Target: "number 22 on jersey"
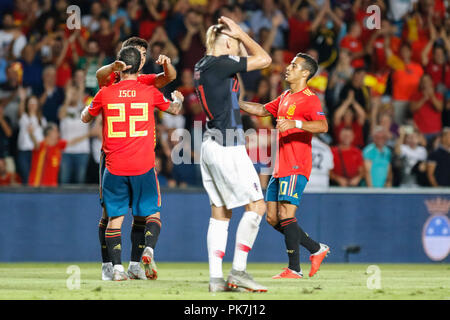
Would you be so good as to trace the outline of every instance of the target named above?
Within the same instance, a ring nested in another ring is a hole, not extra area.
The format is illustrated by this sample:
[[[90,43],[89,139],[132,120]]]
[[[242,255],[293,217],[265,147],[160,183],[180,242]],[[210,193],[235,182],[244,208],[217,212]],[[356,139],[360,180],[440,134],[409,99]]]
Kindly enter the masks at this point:
[[[126,122],[126,109],[124,103],[116,103],[114,104],[108,104],[107,107],[108,110],[119,110],[119,115],[107,117],[108,137],[111,138],[123,138],[127,137],[127,131],[113,131],[113,123]],[[136,131],[136,122],[141,121],[148,121],[148,103],[131,103],[131,109],[142,109],[142,115],[129,115],[129,137],[140,137],[148,135],[148,130],[140,131]]]

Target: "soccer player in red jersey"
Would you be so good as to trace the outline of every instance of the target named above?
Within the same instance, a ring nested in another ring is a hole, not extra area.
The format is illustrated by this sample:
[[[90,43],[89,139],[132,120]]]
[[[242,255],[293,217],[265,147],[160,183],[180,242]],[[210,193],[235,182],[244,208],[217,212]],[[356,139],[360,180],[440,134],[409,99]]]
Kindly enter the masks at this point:
[[[134,217],[131,232],[131,239],[132,243],[131,250],[131,256],[128,271],[129,276],[134,279],[146,279],[144,272],[139,264],[144,247],[145,239],[145,220],[140,217]],[[160,54],[156,63],[162,65],[164,72],[157,74],[147,74],[138,76],[137,81],[147,85],[153,85],[158,88],[162,88],[176,78],[176,71],[168,57]],[[102,280],[111,280],[113,272],[112,264],[108,252],[106,245],[105,233],[107,222],[107,215],[104,208],[102,199],[100,200],[102,207],[102,216],[98,228],[102,259]],[[111,85],[120,81],[120,71],[126,70],[127,66],[122,61],[116,60],[116,61],[99,69],[96,74],[100,88]],[[122,48],[130,46],[139,50],[141,54],[141,62],[139,68],[140,72],[145,64],[148,46],[147,41],[138,37],[132,37],[123,42]],[[103,172],[105,167],[104,153],[102,152],[100,163],[99,171],[100,189]]]
[[[290,89],[281,94],[278,98],[264,105],[260,104],[240,101],[240,108],[248,113],[260,116],[272,115],[277,118],[278,140],[278,146],[274,171],[266,190],[267,220],[275,229],[284,235],[289,259],[289,266],[273,278],[303,278],[299,260],[299,243],[310,251],[311,269],[309,274],[310,278],[317,272],[322,261],[329,252],[328,246],[318,243],[310,238],[296,222],[295,214],[312,169],[311,139],[314,133],[328,132],[328,125],[318,97],[306,86],[307,81],[314,76],[318,68],[317,62],[311,56],[299,52],[286,69],[286,80],[290,85]]]
[[[102,113],[103,123],[103,144],[102,148],[106,157],[106,167],[103,177],[101,190],[106,211],[109,219],[105,235],[108,252],[114,267],[113,280],[127,280],[128,276],[124,271],[121,261],[121,227],[124,217],[131,205],[133,216],[145,217],[145,248],[142,254],[142,260],[147,278],[156,279],[156,268],[153,251],[161,229],[160,216],[161,200],[158,181],[155,169],[155,137],[154,108],[173,114],[178,114],[181,108],[183,97],[177,90],[172,93],[173,102],[168,100],[153,86],[148,86],[137,81],[141,57],[139,50],[133,47],[125,47],[119,52],[118,59],[128,66],[121,74],[121,82],[101,89],[94,98],[90,106],[85,108],[82,113],[82,121],[86,123],[91,121],[94,117]]]

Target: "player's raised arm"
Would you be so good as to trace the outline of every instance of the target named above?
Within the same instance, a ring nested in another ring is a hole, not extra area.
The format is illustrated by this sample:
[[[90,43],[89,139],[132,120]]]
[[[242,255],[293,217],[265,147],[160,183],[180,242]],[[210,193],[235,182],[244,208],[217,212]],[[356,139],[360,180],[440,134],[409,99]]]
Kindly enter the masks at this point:
[[[224,34],[236,39],[240,40],[245,47],[249,55],[247,59],[247,71],[251,71],[256,70],[263,69],[267,67],[271,64],[272,60],[269,54],[255,41],[245,32],[231,19],[223,16],[219,19],[219,23],[226,25],[228,28],[221,31]]]
[[[182,108],[182,104],[184,100],[184,96],[178,91],[174,91],[171,95],[173,100],[170,104],[167,110],[164,111],[171,114],[177,115],[179,114]]]
[[[250,114],[258,116],[263,117],[271,115],[271,113],[267,110],[263,104],[256,103],[244,101],[239,101],[239,105],[242,110]]]
[[[112,63],[101,67],[101,68],[96,71],[96,77],[100,88],[108,84],[110,80],[111,74],[115,72],[120,72],[128,69],[132,66],[127,66],[124,62],[117,60]]]
[[[171,59],[168,57],[164,55],[160,55],[155,63],[161,65],[162,65],[164,71],[163,72],[158,74],[155,79],[155,85],[157,88],[161,88],[165,86],[171,82],[176,79],[177,74],[176,70],[172,64],[171,63]]]

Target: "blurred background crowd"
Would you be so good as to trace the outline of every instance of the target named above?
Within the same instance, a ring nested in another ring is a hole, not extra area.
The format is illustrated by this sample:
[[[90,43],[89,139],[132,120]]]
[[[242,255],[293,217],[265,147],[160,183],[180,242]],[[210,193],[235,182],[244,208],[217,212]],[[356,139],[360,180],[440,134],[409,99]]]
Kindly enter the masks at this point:
[[[241,99],[262,103],[269,102],[288,88],[283,75],[286,66],[298,52],[306,52],[319,60],[319,73],[307,83],[321,100],[330,125],[329,133],[314,138],[312,186],[377,187],[450,186],[450,9],[448,1],[440,0],[260,0],[256,1],[244,0],[82,0],[71,3],[67,0],[1,0],[0,17],[0,185],[55,186],[61,184],[97,183],[101,143],[101,119],[85,126],[80,120],[80,114],[98,90],[96,71],[101,66],[112,62],[125,39],[135,35],[149,41],[149,50],[143,73],[161,73],[163,68],[153,62],[162,54],[169,56],[178,73],[177,79],[161,90],[168,96],[175,88],[185,95],[183,114],[176,116],[156,112],[157,128],[156,164],[161,185],[171,187],[202,186],[198,165],[174,164],[171,159],[171,152],[176,143],[169,138],[176,128],[193,129],[195,121],[204,127],[206,119],[193,87],[193,67],[205,52],[205,31],[223,15],[233,19],[271,54],[273,62],[268,69],[241,74]],[[270,149],[270,140],[263,129],[275,128],[273,118],[258,118],[243,114],[245,128],[252,128],[260,133],[258,148]],[[69,30],[66,24],[68,16],[67,7],[75,3],[81,10],[81,29]],[[373,12],[366,12],[369,5],[377,5],[380,13],[379,28],[370,29]],[[258,168],[269,166],[255,157]],[[263,186],[268,181],[268,176],[261,176]]]

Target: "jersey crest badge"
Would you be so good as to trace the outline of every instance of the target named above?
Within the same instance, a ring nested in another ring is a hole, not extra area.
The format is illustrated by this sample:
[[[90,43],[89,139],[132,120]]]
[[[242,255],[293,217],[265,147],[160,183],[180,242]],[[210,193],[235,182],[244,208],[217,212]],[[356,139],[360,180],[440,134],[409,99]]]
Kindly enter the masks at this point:
[[[293,105],[289,106],[287,113],[289,116],[293,116],[295,112],[296,106],[294,103]]]

